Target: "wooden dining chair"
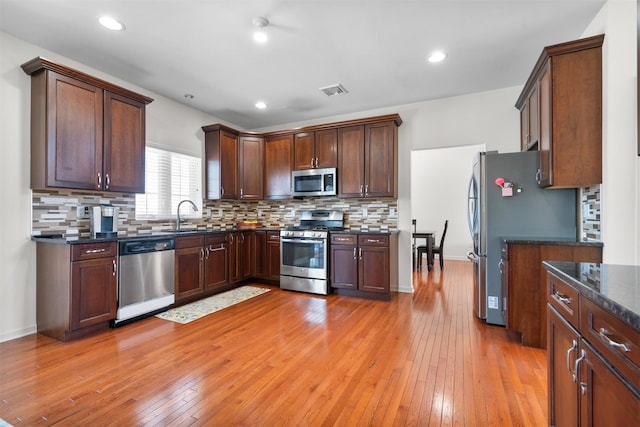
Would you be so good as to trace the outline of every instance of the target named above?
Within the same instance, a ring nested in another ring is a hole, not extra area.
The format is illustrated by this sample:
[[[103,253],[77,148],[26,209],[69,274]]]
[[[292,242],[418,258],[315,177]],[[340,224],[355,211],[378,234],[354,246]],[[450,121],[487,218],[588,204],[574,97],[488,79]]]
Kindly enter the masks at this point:
[[[448,227],[448,220],[446,220],[444,225],[444,229],[440,241],[440,245],[434,245],[432,248],[432,255],[438,254],[439,258],[440,269],[442,270],[444,265],[443,258],[443,253],[444,243]],[[417,254],[418,258],[417,262],[419,266],[421,265],[423,254],[427,253],[427,246],[417,246]],[[429,270],[432,266],[428,266]]]

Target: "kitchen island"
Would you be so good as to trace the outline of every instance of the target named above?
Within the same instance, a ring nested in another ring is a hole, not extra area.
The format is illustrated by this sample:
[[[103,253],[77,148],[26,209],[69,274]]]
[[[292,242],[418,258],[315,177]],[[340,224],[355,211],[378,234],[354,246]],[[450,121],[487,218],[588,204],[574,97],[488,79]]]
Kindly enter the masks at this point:
[[[549,425],[640,425],[640,266],[634,266],[572,262],[543,262],[547,275],[548,359]]]

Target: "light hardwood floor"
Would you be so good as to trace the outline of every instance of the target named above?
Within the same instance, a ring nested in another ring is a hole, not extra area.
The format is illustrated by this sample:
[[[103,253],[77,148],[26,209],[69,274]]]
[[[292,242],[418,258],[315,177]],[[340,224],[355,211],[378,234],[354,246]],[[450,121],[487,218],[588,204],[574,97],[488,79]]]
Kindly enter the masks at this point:
[[[524,347],[502,327],[487,325],[473,317],[471,263],[446,260],[444,273],[436,266],[432,272],[415,272],[415,294],[398,294],[389,302],[335,296],[323,297],[284,291],[271,286],[272,291],[186,325],[178,324],[153,317],[74,342],[62,343],[38,334],[0,344],[0,418],[14,425],[113,425],[122,426],[145,425],[252,425],[261,426],[306,425],[525,426],[541,426],[547,424],[546,351]]]

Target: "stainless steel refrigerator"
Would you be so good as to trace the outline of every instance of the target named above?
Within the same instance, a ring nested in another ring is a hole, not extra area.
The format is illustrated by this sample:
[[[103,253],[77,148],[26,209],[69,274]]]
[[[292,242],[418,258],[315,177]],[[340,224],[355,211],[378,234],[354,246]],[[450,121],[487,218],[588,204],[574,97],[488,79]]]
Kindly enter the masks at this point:
[[[576,222],[576,189],[543,189],[536,184],[536,174],[538,167],[538,153],[534,151],[513,153],[481,152],[475,158],[468,193],[468,221],[473,243],[473,250],[468,256],[474,263],[474,311],[477,316],[484,319],[490,324],[505,325],[506,314],[501,279],[501,238],[575,238],[577,233]],[[505,184],[497,185],[496,180],[501,183],[500,179],[504,180]]]

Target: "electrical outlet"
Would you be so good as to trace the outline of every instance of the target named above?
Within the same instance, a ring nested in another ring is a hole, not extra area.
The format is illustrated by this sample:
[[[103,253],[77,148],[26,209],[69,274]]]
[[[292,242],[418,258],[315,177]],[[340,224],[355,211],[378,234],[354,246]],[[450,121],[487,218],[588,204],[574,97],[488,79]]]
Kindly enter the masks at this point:
[[[396,212],[395,208],[391,208],[390,211],[390,215],[388,215],[392,218],[395,218],[396,214]]]
[[[488,296],[488,308],[491,309],[498,309],[498,301],[499,301],[498,297],[494,296]]]
[[[76,207],[76,212],[78,220],[79,219],[84,219],[88,218],[89,214],[89,208],[90,207],[81,205]]]
[[[365,219],[368,217],[368,212],[367,208],[363,208],[362,211],[362,218]]]

